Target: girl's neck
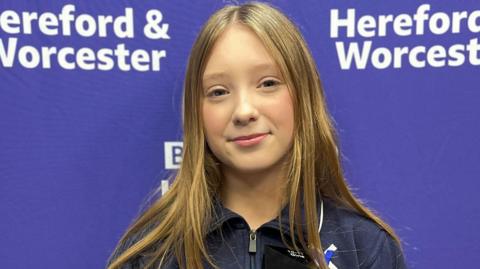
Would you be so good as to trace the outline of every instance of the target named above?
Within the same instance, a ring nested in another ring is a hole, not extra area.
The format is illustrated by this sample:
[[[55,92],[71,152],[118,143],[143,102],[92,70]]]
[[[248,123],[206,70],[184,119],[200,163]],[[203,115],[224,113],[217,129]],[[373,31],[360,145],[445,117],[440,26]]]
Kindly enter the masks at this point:
[[[229,209],[242,216],[246,221],[251,229],[254,230],[277,216],[282,208],[286,179],[285,173],[281,167],[274,167],[270,169],[246,173],[237,171],[232,169],[222,169],[224,177],[221,189],[221,198],[224,206]]]

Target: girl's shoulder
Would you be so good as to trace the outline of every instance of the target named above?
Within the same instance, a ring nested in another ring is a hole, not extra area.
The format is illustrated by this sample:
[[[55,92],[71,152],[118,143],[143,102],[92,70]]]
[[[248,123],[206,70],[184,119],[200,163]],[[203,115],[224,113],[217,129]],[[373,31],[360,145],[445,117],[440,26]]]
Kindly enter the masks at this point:
[[[367,268],[371,269],[378,268],[386,269],[389,268],[401,269],[406,268],[404,259],[401,248],[397,242],[382,227],[372,220],[360,214],[354,210],[342,206],[328,199],[324,199],[324,211],[322,224],[320,233],[321,237],[322,245],[327,257],[330,255],[331,262],[338,268]]]
[[[118,244],[114,251],[107,261],[107,267],[122,254],[128,249],[134,245],[147,235],[151,231],[154,229],[155,225],[154,224],[150,224],[133,233]],[[121,269],[131,269],[144,268],[146,264],[147,258],[147,250],[135,256],[128,260],[125,264],[121,266]]]

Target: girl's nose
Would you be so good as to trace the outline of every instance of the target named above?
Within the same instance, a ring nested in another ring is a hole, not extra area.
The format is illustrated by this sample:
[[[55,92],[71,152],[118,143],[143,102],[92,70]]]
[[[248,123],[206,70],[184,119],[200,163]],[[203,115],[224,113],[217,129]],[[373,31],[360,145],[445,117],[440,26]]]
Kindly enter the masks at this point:
[[[239,99],[237,103],[232,116],[233,122],[236,126],[243,126],[255,121],[258,119],[258,112],[256,106],[254,102],[254,96],[247,94],[240,94]]]

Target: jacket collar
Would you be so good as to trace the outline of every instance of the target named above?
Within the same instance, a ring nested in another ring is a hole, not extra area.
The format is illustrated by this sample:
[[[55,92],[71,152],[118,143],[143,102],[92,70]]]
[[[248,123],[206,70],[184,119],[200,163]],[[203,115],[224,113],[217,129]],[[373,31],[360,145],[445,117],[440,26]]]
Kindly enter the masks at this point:
[[[223,206],[223,205],[219,199],[214,199],[214,212],[213,221],[209,228],[207,233],[210,233],[222,227],[225,223],[237,220],[243,221],[246,225],[246,222],[244,218],[238,214]],[[266,223],[259,227],[258,229],[261,229],[265,227],[272,228],[280,231],[280,226],[282,232],[286,235],[290,236],[289,215],[289,204],[287,203],[281,211],[280,216],[281,214],[280,222],[278,216]],[[302,218],[302,223],[301,223],[304,235],[306,235],[306,224],[304,206],[303,199],[300,199],[300,210]],[[317,199],[317,208],[319,219],[320,226],[319,229],[320,232],[321,225],[323,221],[323,203],[322,199]]]

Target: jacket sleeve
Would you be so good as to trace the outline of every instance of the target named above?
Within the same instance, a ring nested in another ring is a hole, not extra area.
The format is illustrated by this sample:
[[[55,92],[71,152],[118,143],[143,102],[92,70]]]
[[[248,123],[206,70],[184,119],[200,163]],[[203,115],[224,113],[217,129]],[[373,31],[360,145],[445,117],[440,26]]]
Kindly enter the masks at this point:
[[[395,240],[390,236],[386,232],[382,231],[378,241],[368,261],[364,263],[361,267],[363,269],[407,269],[406,263],[403,255],[402,251]]]

